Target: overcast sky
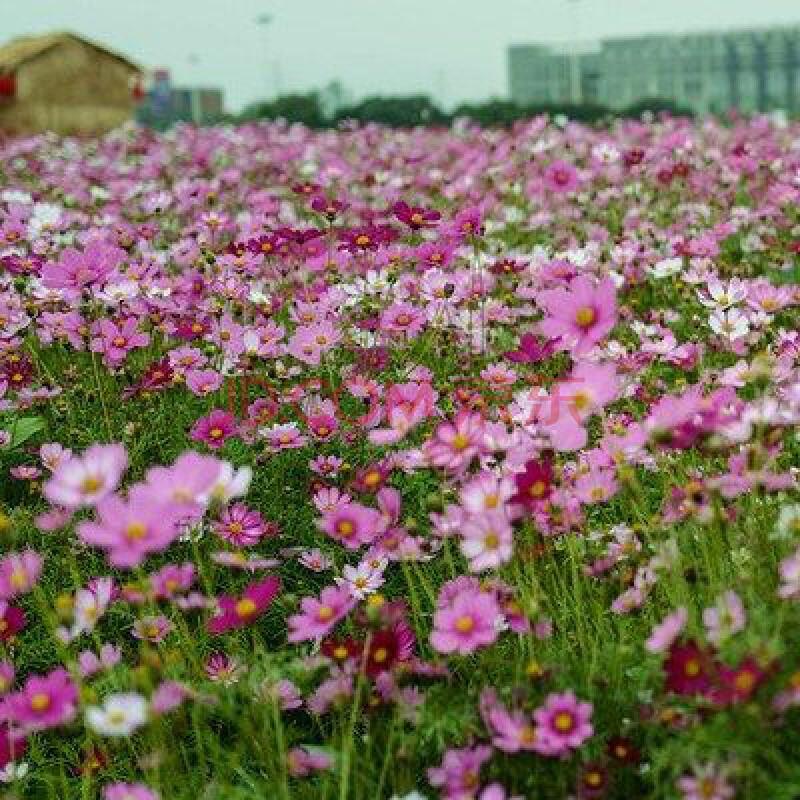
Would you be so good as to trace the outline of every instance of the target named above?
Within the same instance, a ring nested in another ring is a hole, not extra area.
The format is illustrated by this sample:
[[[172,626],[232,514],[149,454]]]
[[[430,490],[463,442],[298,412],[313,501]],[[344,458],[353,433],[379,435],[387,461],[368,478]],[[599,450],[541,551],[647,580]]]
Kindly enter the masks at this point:
[[[175,83],[223,86],[228,107],[234,111],[251,100],[277,91],[316,89],[337,78],[354,94],[428,92],[445,104],[507,94],[506,49],[511,42],[590,40],[609,36],[662,31],[684,31],[800,23],[800,0],[0,0],[0,38],[66,28],[104,42],[147,67],[169,67]],[[256,17],[268,13],[274,18],[266,28],[256,24]]]

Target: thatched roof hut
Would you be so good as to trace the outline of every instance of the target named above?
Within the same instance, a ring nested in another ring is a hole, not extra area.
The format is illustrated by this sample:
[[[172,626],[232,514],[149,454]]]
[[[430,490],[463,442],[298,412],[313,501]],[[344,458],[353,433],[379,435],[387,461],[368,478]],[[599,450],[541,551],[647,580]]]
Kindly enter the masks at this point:
[[[28,133],[49,130],[64,134],[82,133],[87,134],[107,131],[132,117],[141,85],[142,69],[133,62],[102,46],[70,33],[54,33],[40,36],[20,37],[0,47],[0,131],[7,133]]]

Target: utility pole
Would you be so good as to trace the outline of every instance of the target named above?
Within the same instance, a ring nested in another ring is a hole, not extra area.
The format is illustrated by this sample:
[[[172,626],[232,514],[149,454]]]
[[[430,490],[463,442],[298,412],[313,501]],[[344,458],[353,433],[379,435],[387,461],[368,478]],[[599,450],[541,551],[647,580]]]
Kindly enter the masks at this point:
[[[255,20],[255,24],[261,28],[264,33],[262,45],[264,50],[263,63],[262,65],[267,83],[267,92],[265,98],[267,101],[271,99],[273,87],[269,84],[278,82],[277,71],[275,70],[271,81],[270,76],[270,64],[271,64],[269,48],[269,30],[274,20],[274,15],[267,13],[261,13]],[[280,91],[276,84],[275,89],[276,96]],[[274,69],[277,62],[272,64]]]
[[[580,0],[566,0],[571,9],[570,17],[571,31],[570,37],[572,41],[569,45],[570,98],[573,105],[581,105],[583,101],[582,82],[579,47],[580,27],[580,17],[579,4]]]

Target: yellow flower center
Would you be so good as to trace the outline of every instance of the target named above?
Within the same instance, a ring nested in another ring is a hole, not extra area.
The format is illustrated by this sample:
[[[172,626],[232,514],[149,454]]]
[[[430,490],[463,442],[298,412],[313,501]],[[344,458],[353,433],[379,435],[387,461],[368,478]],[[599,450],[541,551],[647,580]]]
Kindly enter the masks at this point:
[[[595,309],[589,306],[585,306],[580,308],[579,308],[575,315],[575,321],[578,326],[585,328],[587,328],[595,322],[597,316]]]
[[[80,489],[83,494],[90,494],[96,492],[103,484],[101,480],[95,476],[86,476],[83,480],[80,486]]]
[[[546,483],[541,480],[535,480],[531,485],[529,489],[529,493],[531,497],[538,498],[543,497],[546,491],[547,487]]]
[[[245,618],[251,616],[257,611],[257,605],[251,598],[243,598],[236,603],[235,608],[235,612],[238,617]]]
[[[566,733],[572,730],[574,726],[574,719],[572,714],[568,712],[559,712],[554,719],[554,725],[557,731],[562,733]]]
[[[389,655],[388,651],[385,647],[380,647],[375,650],[372,657],[374,662],[379,663],[384,663],[387,659]]]
[[[466,634],[470,632],[474,629],[475,625],[474,619],[468,615],[463,615],[456,620],[455,627],[458,632]]]
[[[700,674],[701,668],[699,661],[696,659],[690,659],[685,663],[684,668],[684,672],[686,676],[691,677],[695,677]]]
[[[30,704],[30,708],[35,712],[40,713],[45,711],[51,706],[51,699],[49,695],[45,693],[36,693],[31,697]]]
[[[464,450],[469,444],[469,439],[466,435],[459,433],[454,436],[452,440],[452,446],[457,450]]]
[[[321,622],[327,622],[334,618],[334,610],[329,606],[325,605],[321,605],[317,611],[317,619]]]
[[[147,528],[142,522],[131,522],[126,526],[125,533],[126,537],[131,540],[140,540],[147,534]]]

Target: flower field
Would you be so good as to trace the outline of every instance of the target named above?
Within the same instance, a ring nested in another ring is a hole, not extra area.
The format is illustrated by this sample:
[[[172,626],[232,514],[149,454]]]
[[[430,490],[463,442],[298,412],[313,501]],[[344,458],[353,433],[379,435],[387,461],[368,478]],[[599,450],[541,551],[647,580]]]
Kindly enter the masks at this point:
[[[40,136],[0,144],[0,797],[34,800],[303,800],[647,798],[791,800],[800,796],[800,442],[800,126],[756,119],[619,121],[604,130],[534,118],[509,130],[354,127],[320,133],[273,123],[165,132],[127,128],[93,141]]]

